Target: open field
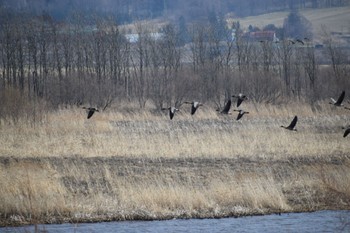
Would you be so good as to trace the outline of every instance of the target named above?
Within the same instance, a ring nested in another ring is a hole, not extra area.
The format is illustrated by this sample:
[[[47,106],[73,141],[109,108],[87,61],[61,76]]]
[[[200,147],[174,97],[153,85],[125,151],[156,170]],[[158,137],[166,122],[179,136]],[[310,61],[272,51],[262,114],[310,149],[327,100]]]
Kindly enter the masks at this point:
[[[311,22],[313,27],[314,33],[317,37],[321,35],[322,31],[322,26],[324,26],[330,31],[337,32],[350,33],[350,7],[339,7],[337,8],[315,9],[308,9],[300,10],[300,13],[304,16]],[[239,20],[240,23],[243,28],[248,28],[249,25],[258,26],[256,27],[262,28],[269,24],[273,24],[278,27],[283,26],[283,22],[289,13],[287,10],[282,12],[277,12],[255,16],[253,16],[242,18],[234,18],[235,21]]]
[[[263,158],[265,156],[279,158],[284,155],[303,156],[327,156],[341,152],[349,151],[350,145],[342,137],[343,131],[341,127],[349,124],[349,111],[342,108],[335,108],[326,103],[317,104],[314,112],[307,104],[290,103],[286,105],[275,106],[250,103],[245,103],[244,109],[251,112],[239,121],[235,121],[236,115],[218,115],[213,106],[203,106],[193,117],[189,114],[190,106],[183,106],[181,111],[176,114],[173,120],[169,120],[168,113],[153,109],[140,110],[136,106],[120,106],[102,113],[96,113],[91,119],[87,120],[85,111],[79,108],[65,109],[50,113],[44,118],[42,123],[34,125],[21,121],[17,124],[2,124],[0,134],[0,155],[5,156],[28,157],[39,157],[70,156],[75,155],[87,157],[107,156],[147,157],[151,158],[166,157],[230,157],[243,156]],[[295,114],[299,116],[298,133],[282,130],[279,126],[289,124]]]
[[[234,216],[328,209],[350,209],[350,144],[348,138],[342,138],[343,127],[349,123],[350,112],[342,108],[335,108],[326,103],[316,103],[313,111],[307,104],[292,103],[283,106],[257,105],[251,102],[244,104],[245,109],[251,112],[240,121],[236,121],[234,116],[218,116],[212,107],[204,106],[191,118],[188,106],[183,106],[181,112],[170,122],[167,113],[149,109],[143,111],[126,105],[96,114],[88,121],[83,109],[64,109],[48,114],[41,123],[33,124],[20,121],[15,125],[3,120],[0,125],[0,208],[0,225],[14,225],[30,223],[41,223],[139,219],[198,218]],[[289,124],[294,115],[300,116],[296,132],[284,130],[279,126]]]

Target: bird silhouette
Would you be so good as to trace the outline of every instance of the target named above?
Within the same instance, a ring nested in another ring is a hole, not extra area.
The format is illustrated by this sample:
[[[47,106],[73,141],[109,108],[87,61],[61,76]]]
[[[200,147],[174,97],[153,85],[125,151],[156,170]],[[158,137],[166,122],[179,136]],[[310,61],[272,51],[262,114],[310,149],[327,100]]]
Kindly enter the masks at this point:
[[[199,106],[203,106],[203,104],[199,102],[195,101],[191,102],[187,101],[183,102],[186,104],[191,104],[191,115],[194,115],[196,111],[199,107]]]
[[[238,113],[236,120],[238,121],[239,120],[243,117],[244,114],[248,114],[250,113],[243,110],[233,110],[235,111],[239,112]]]
[[[304,42],[300,39],[296,39],[296,42],[301,43],[303,46],[304,44]]]
[[[226,103],[223,110],[220,111],[220,109],[215,110],[219,112],[222,114],[230,114],[229,110],[230,110],[232,103],[230,99],[226,102]]]
[[[176,111],[178,111],[180,110],[175,107],[169,107],[167,108],[163,108],[160,110],[168,110],[169,112],[169,116],[171,120],[172,120],[174,116]]]
[[[289,130],[293,131],[297,131],[295,128],[296,124],[298,120],[298,118],[299,117],[295,116],[289,126],[285,127],[287,126],[280,126],[282,127]]]
[[[239,107],[243,101],[248,99],[249,98],[245,95],[241,93],[237,94],[239,95],[232,95],[232,97],[237,98],[237,105],[235,106]]]
[[[87,118],[88,119],[90,119],[93,115],[95,112],[99,112],[100,111],[96,108],[92,107],[84,107],[82,108],[87,110],[87,115],[88,113]]]
[[[350,132],[350,127],[348,127],[345,131],[343,137],[345,138]]]
[[[333,101],[328,103],[331,104],[335,106],[338,106],[339,107],[343,105],[342,103],[344,99],[345,95],[345,91],[342,91],[342,92],[338,99],[337,98],[337,102],[335,99],[331,98],[331,101]]]

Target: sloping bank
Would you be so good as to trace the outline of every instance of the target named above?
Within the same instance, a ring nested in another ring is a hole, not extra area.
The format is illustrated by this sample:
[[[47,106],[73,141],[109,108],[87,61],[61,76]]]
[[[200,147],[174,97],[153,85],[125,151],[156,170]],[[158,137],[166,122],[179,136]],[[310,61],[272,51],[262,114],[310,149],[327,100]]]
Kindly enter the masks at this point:
[[[209,218],[290,212],[311,211],[327,209],[350,209],[350,155],[335,155],[328,157],[287,157],[281,160],[238,158],[138,158],[119,157],[93,158],[74,157],[26,158],[0,157],[0,221],[2,226],[8,226],[35,223],[85,222],[123,220],[146,220],[180,218]]]

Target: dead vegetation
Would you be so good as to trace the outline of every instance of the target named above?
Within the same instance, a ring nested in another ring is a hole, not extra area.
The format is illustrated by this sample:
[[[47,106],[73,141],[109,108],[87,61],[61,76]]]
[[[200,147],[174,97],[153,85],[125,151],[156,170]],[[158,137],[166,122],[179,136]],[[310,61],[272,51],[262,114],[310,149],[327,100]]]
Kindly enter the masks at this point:
[[[326,209],[349,209],[350,200],[349,191],[349,157],[337,155],[326,159],[311,157],[300,159],[289,157],[282,160],[231,158],[166,158],[150,159],[118,157],[102,158],[85,158],[81,157],[59,158],[27,158],[19,159],[11,158],[1,159],[1,175],[4,188],[0,191],[2,212],[1,217],[2,225],[11,225],[31,223],[39,223],[124,220],[146,220],[180,218],[204,218],[251,215],[298,211],[312,211]]]
[[[80,222],[139,219],[204,218],[300,211],[311,211],[323,209],[350,209],[350,170],[349,144],[346,138],[342,138],[342,127],[349,119],[346,109],[337,109],[335,115],[333,107],[325,103],[318,103],[319,110],[312,111],[309,105],[292,103],[287,107],[264,105],[255,106],[253,102],[248,102],[244,105],[252,113],[241,121],[236,121],[234,116],[220,116],[209,106],[204,106],[191,118],[189,106],[184,106],[179,114],[171,121],[165,113],[140,110],[124,111],[118,106],[119,111],[110,110],[98,113],[88,120],[83,109],[63,109],[47,114],[39,124],[29,124],[20,120],[15,124],[2,121],[0,133],[0,181],[2,188],[0,192],[1,225],[14,225],[30,223]],[[299,115],[298,132],[291,132],[281,129],[280,125],[288,123],[294,114]]]

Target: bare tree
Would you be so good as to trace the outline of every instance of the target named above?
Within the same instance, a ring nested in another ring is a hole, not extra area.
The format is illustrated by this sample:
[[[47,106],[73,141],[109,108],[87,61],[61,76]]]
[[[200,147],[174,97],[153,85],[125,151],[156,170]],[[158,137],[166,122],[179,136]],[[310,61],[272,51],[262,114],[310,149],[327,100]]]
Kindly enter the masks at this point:
[[[308,78],[309,78],[310,84],[310,88],[313,92],[315,89],[315,85],[317,80],[318,74],[318,65],[316,60],[315,49],[315,48],[312,43],[307,42],[307,46],[305,49],[304,60],[303,58],[304,69]]]
[[[192,25],[190,33],[191,33],[192,40],[191,47],[192,59],[193,69],[196,73],[198,70],[200,66],[204,66],[205,62],[205,58],[207,53],[207,48],[206,37],[207,31],[205,26],[201,24],[196,24]]]
[[[149,87],[149,83],[147,78],[148,66],[150,62],[149,59],[149,46],[150,36],[144,25],[138,22],[135,26],[137,31],[138,38],[133,52],[130,55],[132,66],[132,70],[133,70],[132,74],[133,80],[134,94],[138,100],[140,108],[144,108],[147,101],[149,97],[148,95]]]
[[[236,35],[236,50],[237,64],[240,71],[249,70],[249,68],[251,64],[251,59],[250,61],[251,55],[251,51],[252,45],[249,39],[243,38],[243,36],[241,33],[237,32]]]
[[[337,44],[329,33],[328,33],[326,28],[323,28],[324,45],[325,44],[326,45],[326,49],[325,51],[328,58],[330,59],[331,63],[332,70],[336,80],[338,80],[345,76],[348,72],[349,67],[347,59],[347,54],[345,54],[341,47],[337,45]]]
[[[291,68],[292,62],[293,48],[293,44],[291,44],[289,40],[284,40],[279,43],[279,48],[278,46],[277,52],[279,60],[280,73],[281,77],[284,81],[286,89],[286,93],[288,94],[290,93],[291,77]]]
[[[179,82],[177,73],[180,68],[180,64],[181,52],[178,46],[179,42],[179,34],[174,26],[170,24],[163,29],[163,37],[159,40],[154,41],[150,43],[151,47],[152,55],[152,61],[153,85],[152,83],[153,90],[153,94],[154,100],[160,108],[163,107],[163,102],[165,101],[170,102],[176,91],[175,87],[177,82]]]
[[[261,44],[261,53],[260,53],[262,57],[262,62],[263,70],[267,73],[269,72],[272,67],[273,63],[272,65],[274,55],[274,51],[273,47],[274,43],[273,41],[263,41],[259,44]]]

